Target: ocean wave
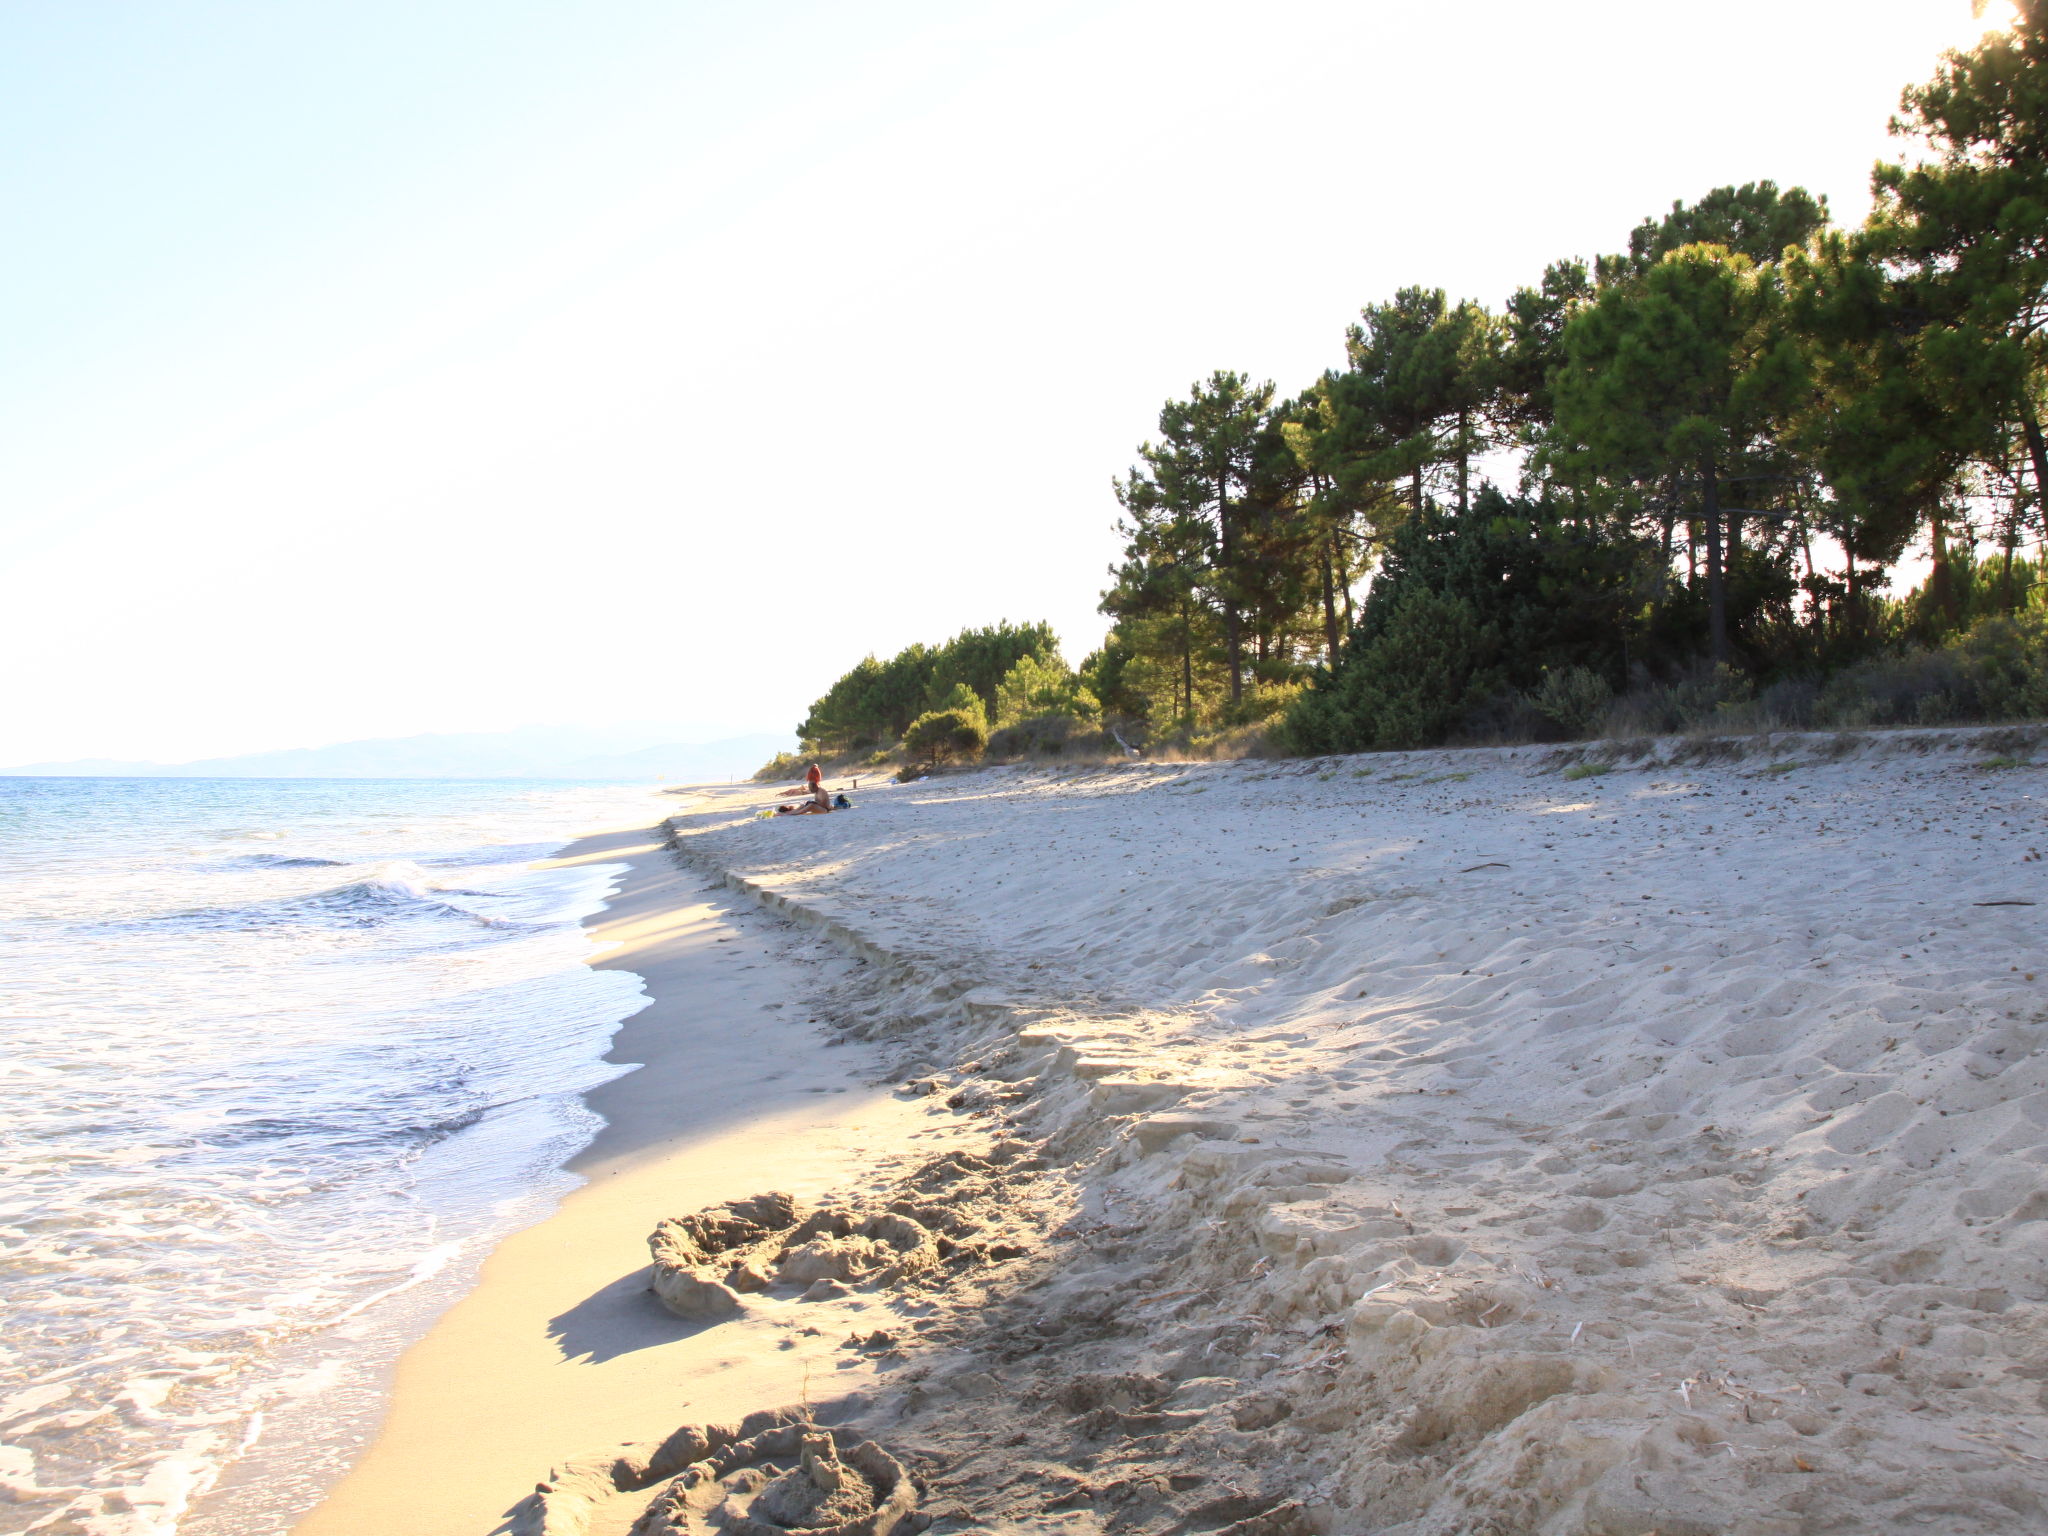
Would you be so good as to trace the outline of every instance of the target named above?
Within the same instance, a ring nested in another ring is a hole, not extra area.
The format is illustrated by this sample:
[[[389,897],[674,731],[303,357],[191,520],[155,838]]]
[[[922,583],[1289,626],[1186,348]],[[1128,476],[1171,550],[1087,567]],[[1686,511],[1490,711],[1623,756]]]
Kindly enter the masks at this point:
[[[477,1124],[497,1105],[479,1104],[451,1109],[424,1119],[395,1118],[377,1106],[365,1105],[305,1116],[260,1115],[209,1126],[193,1135],[194,1142],[213,1149],[276,1141],[305,1142],[329,1153],[351,1147],[386,1145],[430,1145]]]
[[[459,1289],[485,1249],[573,1187],[560,1166],[596,1127],[578,1092],[623,1070],[602,1060],[617,1020],[645,1002],[631,973],[587,968],[577,919],[596,907],[614,874],[605,865],[525,872],[581,825],[618,823],[626,791],[406,782],[37,781],[27,816],[0,779],[11,840],[0,863],[0,1076],[10,1115],[0,1149],[0,1311],[9,1318],[0,1383],[0,1534],[32,1525],[118,1536],[287,1530],[376,1429],[384,1372]],[[238,1480],[206,1490],[231,1461]]]
[[[365,878],[302,895],[270,899],[239,906],[190,909],[152,921],[225,929],[251,929],[306,922],[345,927],[378,927],[394,923],[430,919],[453,920],[488,930],[531,931],[543,925],[481,913],[446,899],[450,896],[497,897],[496,893],[433,885],[415,865],[386,865]]]
[[[423,866],[447,868],[529,863],[546,858],[567,845],[565,840],[517,844],[495,844],[454,852],[439,852],[417,856],[415,862]]]
[[[316,857],[258,853],[239,856],[221,861],[210,867],[221,868],[300,868],[343,867],[348,861]]]

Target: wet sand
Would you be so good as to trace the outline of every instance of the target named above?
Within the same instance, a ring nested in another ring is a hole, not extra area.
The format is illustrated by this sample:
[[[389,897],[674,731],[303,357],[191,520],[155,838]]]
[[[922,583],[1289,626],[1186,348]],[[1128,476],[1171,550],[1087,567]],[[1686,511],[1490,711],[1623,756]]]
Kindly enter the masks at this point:
[[[682,1419],[737,1418],[758,1407],[857,1388],[869,1366],[832,1353],[853,1319],[827,1316],[861,1303],[805,1309],[812,1336],[772,1309],[708,1329],[669,1315],[647,1290],[647,1235],[659,1218],[774,1187],[803,1195],[862,1187],[872,1167],[932,1122],[931,1109],[862,1082],[876,1063],[864,1046],[826,1050],[798,995],[810,966],[835,962],[810,953],[815,944],[679,868],[653,831],[632,828],[582,839],[550,863],[627,863],[620,891],[587,924],[602,953],[591,962],[642,976],[652,1001],[623,1025],[608,1059],[640,1066],[587,1096],[607,1124],[570,1166],[587,1180],[546,1220],[507,1239],[485,1264],[478,1283],[400,1361],[383,1430],[359,1463],[295,1529],[297,1536],[454,1536],[500,1529],[508,1512],[563,1457],[669,1433]]]

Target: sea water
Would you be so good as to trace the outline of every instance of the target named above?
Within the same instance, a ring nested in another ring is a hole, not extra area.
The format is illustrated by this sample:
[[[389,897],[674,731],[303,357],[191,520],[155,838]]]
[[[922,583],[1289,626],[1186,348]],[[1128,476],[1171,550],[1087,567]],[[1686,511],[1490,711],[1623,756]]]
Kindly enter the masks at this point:
[[[559,1167],[594,1128],[579,1093],[619,1072],[600,1061],[616,1024],[645,1002],[636,977],[588,968],[580,918],[600,907],[621,866],[530,869],[582,829],[656,821],[663,806],[648,787],[556,783],[0,778],[0,1409],[0,1533],[100,1536],[271,1536],[304,1512],[374,1432],[391,1361],[463,1287],[494,1240],[542,1215],[572,1182]]]

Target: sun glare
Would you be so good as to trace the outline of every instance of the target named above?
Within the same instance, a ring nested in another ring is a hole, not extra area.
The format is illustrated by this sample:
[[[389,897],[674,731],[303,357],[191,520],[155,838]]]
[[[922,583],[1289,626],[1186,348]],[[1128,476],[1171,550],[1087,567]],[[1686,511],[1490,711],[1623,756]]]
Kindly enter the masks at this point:
[[[1996,31],[2010,30],[2019,20],[2017,7],[2013,0],[1980,0],[1976,6],[1972,30],[1975,35]]]

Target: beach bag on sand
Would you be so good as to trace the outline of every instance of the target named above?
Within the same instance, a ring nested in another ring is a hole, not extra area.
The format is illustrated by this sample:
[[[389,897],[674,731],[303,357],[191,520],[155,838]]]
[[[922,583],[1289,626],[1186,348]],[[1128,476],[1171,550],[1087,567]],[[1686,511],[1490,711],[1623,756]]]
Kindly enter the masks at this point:
[[[852,808],[852,804],[844,794],[838,794],[834,800],[834,808],[842,810]]]

